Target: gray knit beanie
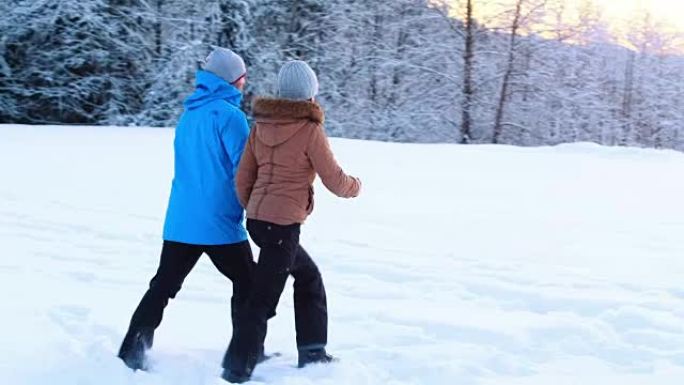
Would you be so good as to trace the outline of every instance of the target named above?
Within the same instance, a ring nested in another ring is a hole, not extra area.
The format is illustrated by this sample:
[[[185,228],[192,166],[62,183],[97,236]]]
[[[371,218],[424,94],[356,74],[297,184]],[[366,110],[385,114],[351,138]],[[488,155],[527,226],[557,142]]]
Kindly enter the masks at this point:
[[[212,73],[224,79],[229,83],[234,83],[246,74],[246,67],[242,58],[234,52],[232,50],[220,47],[213,47],[213,51],[208,55],[203,64],[203,69]]]
[[[317,77],[315,73],[308,64],[302,61],[288,61],[280,70],[278,76],[278,94],[281,98],[298,101],[312,99],[318,94],[319,89],[319,85]]]

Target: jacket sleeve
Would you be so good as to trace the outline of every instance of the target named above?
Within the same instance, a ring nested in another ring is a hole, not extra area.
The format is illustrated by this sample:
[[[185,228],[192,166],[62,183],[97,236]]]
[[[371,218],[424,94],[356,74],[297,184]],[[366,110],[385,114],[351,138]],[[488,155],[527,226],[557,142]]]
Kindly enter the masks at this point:
[[[324,131],[322,126],[318,125],[313,132],[308,146],[307,153],[315,171],[320,177],[323,183],[331,192],[340,197],[346,198],[350,198],[358,196],[360,189],[360,181],[356,178],[347,175],[338,164],[331,149],[329,141]]]
[[[234,176],[236,175],[238,168],[250,131],[245,115],[241,112],[234,112],[227,116],[221,130],[221,140],[229,158]]]
[[[242,206],[246,209],[255,182],[257,177],[258,166],[256,160],[253,150],[254,142],[254,130],[253,130],[245,147],[238,169],[236,177],[236,190],[238,198]]]

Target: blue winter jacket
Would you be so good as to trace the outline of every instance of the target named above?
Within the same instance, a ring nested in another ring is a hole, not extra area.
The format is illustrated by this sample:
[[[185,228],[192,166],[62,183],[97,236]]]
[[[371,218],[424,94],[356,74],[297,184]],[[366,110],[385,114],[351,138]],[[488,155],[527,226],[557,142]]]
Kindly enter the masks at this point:
[[[247,233],[243,225],[244,211],[236,196],[234,180],[242,153],[249,134],[249,128],[245,115],[239,108],[242,96],[240,91],[221,78],[207,71],[199,70],[196,76],[196,91],[184,101],[184,111],[177,125],[174,144],[175,156],[175,171],[163,234],[164,240],[199,245],[216,245],[236,243],[247,240]]]

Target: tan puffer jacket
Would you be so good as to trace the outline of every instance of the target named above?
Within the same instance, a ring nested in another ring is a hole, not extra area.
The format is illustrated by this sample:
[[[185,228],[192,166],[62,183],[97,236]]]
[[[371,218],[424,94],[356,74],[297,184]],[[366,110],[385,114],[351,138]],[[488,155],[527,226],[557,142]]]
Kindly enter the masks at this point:
[[[314,202],[313,182],[317,173],[324,184],[332,193],[345,198],[357,197],[361,187],[359,179],[347,175],[336,162],[323,127],[325,113],[316,102],[260,98],[255,100],[253,110],[256,123],[252,130],[241,160],[236,178],[237,192],[242,205],[246,208],[248,218],[284,225],[303,223],[313,210]]]

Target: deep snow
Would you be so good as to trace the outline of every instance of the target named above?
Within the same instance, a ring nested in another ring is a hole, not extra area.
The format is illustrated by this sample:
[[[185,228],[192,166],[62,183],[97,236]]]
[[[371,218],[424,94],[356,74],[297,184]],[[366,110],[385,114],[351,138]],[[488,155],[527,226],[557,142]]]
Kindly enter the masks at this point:
[[[512,147],[390,144],[335,139],[332,146],[347,171],[364,179],[363,197],[350,201],[336,199],[318,185],[316,211],[303,230],[303,242],[322,268],[329,295],[330,351],[343,359],[335,365],[295,370],[294,323],[290,288],[282,297],[278,315],[270,324],[267,349],[284,355],[257,368],[255,384],[417,384],[588,385],[681,384],[684,370],[684,153],[604,147],[586,144],[530,149]],[[30,385],[219,384],[220,360],[228,342],[230,285],[205,258],[193,271],[176,300],[170,303],[153,348],[154,371],[132,374],[114,357],[130,316],[156,267],[161,243],[160,234],[172,173],[172,131],[167,129],[9,126],[0,126],[0,383]]]

